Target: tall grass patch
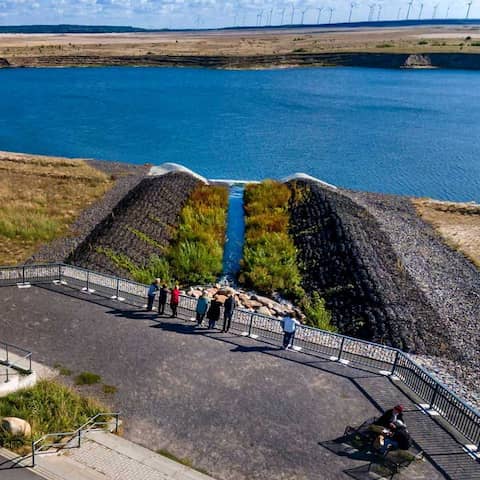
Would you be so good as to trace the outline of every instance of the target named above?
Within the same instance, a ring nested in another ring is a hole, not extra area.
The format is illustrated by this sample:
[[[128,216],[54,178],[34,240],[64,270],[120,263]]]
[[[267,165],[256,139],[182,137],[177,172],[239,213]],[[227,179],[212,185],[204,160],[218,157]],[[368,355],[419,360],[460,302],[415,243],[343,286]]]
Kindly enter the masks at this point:
[[[0,417],[14,416],[27,420],[32,425],[32,438],[37,439],[48,433],[65,432],[73,431],[83,424],[90,418],[100,413],[108,411],[108,408],[91,398],[81,396],[70,388],[50,380],[41,380],[34,387],[18,391],[0,399]]]
[[[177,234],[168,254],[172,271],[176,279],[183,283],[206,283],[215,281],[222,272],[223,264],[223,253],[226,229],[226,220],[228,205],[228,191],[226,187],[200,185],[195,189],[181,213],[180,223]]]
[[[246,217],[246,226],[244,252],[240,281],[247,286],[266,294],[278,292],[288,297],[296,299],[302,298],[304,294],[301,284],[301,277],[297,262],[297,252],[294,244],[288,232],[289,224],[289,203],[291,195],[290,189],[284,184],[272,180],[268,180],[258,184],[251,184],[246,187],[244,197],[244,206]]]
[[[108,176],[93,168],[85,161],[0,153],[0,264],[15,264],[25,260],[36,250],[41,243],[48,242],[61,236],[69,234],[69,227],[82,210],[99,198],[113,185],[113,180]]]

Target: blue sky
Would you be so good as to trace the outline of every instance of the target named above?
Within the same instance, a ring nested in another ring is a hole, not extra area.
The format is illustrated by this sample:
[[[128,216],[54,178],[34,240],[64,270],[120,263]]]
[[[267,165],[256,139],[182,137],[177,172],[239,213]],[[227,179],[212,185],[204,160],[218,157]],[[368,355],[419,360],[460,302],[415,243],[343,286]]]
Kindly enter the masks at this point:
[[[351,0],[294,0],[290,1],[252,0],[13,0],[0,0],[0,25],[68,23],[126,25],[130,25],[155,28],[171,28],[231,26],[235,24],[246,25],[255,25],[260,18],[263,24],[270,22],[271,13],[271,24],[280,24],[283,15],[284,23],[290,23],[294,9],[294,22],[300,23],[303,15],[304,23],[316,23],[319,15],[318,7],[324,7],[319,16],[323,23],[328,23],[332,8],[332,22],[346,22],[352,9],[352,21],[368,20],[371,11],[371,18],[376,19],[381,12],[381,19],[406,18],[409,0],[357,0],[351,9]],[[452,18],[464,18],[467,11],[467,0],[444,1],[432,0],[414,0],[410,10],[410,19],[417,19],[422,8],[422,18],[432,18],[435,10],[437,18]],[[470,12],[470,18],[480,18],[480,0],[474,0]]]

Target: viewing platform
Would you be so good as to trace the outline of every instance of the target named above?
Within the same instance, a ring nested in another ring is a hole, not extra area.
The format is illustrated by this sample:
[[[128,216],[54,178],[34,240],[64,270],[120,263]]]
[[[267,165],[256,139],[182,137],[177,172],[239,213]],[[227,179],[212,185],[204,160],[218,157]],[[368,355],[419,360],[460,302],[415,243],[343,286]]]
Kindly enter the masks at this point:
[[[316,478],[327,479],[368,478],[368,459],[345,449],[337,442],[347,425],[357,425],[400,402],[405,406],[405,417],[417,449],[424,452],[426,462],[415,462],[397,478],[480,480],[480,464],[465,449],[465,442],[438,416],[429,415],[421,406],[418,398],[396,379],[373,368],[363,368],[353,363],[334,361],[322,355],[313,355],[305,351],[283,351],[279,347],[274,333],[264,341],[241,335],[240,326],[231,333],[195,328],[190,308],[184,303],[179,318],[160,317],[154,312],[146,312],[140,303],[111,299],[95,288],[95,275],[92,271],[90,288],[81,290],[81,283],[68,279],[63,283],[48,281],[28,288],[0,287],[0,297],[3,307],[0,326],[5,341],[28,347],[33,353],[35,360],[50,366],[60,363],[74,372],[91,371],[100,375],[105,382],[118,388],[112,402],[123,414],[126,438],[154,450],[165,449],[182,458],[187,458],[215,478],[226,479]]]

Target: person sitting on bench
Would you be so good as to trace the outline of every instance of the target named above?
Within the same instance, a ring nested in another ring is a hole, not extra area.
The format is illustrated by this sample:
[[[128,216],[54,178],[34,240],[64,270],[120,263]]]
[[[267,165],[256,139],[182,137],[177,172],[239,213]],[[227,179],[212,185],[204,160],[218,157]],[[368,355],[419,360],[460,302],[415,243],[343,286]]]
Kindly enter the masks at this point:
[[[396,405],[395,407],[386,411],[383,415],[373,422],[374,425],[377,425],[393,431],[396,429],[397,425],[401,425],[406,426],[406,424],[403,417],[403,413],[404,409],[402,405]]]

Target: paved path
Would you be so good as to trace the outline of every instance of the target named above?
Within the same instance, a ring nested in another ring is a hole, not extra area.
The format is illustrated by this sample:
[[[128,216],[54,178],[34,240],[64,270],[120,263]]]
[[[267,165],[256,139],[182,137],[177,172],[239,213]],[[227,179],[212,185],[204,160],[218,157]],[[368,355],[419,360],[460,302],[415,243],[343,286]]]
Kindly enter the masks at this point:
[[[418,410],[389,379],[379,375],[300,353],[279,351],[276,347],[233,335],[195,330],[191,324],[180,320],[163,319],[161,323],[152,315],[95,296],[76,292],[61,286],[20,290],[14,287],[0,288],[1,305],[0,329],[5,340],[31,349],[38,361],[51,365],[58,362],[77,372],[89,370],[100,374],[104,382],[118,387],[114,402],[125,415],[127,438],[155,450],[166,449],[178,457],[187,458],[217,478],[224,480],[297,479],[350,479],[355,470],[364,468],[365,462],[354,455],[340,455],[329,449],[329,442],[341,436],[346,424],[357,424],[400,401],[405,404],[407,421],[420,448],[426,452],[431,463],[421,463],[410,469],[404,478],[432,480],[443,478],[466,480],[480,479],[480,465],[464,454],[459,444],[433,420]]]
[[[16,466],[11,462],[4,457],[0,455],[0,480],[44,480],[44,477],[39,476],[35,474],[26,468]]]

